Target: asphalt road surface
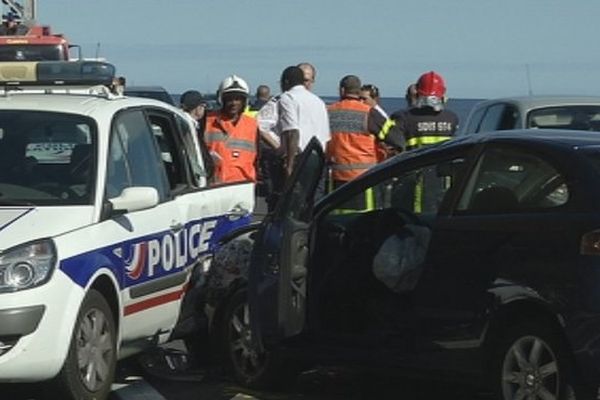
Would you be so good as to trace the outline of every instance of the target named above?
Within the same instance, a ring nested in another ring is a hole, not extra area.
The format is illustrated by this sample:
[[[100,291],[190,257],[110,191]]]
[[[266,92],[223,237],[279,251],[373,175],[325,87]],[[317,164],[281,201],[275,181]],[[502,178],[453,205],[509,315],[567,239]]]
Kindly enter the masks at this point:
[[[120,363],[116,380],[109,400],[243,400],[247,399],[266,400],[361,400],[381,399],[422,400],[490,400],[489,396],[485,395],[463,385],[430,381],[409,380],[390,374],[346,368],[319,368],[303,373],[294,385],[281,392],[255,391],[246,389],[236,384],[217,368],[195,371],[191,373],[165,373],[169,368],[164,365],[158,365],[154,368],[143,367],[144,363],[138,357]],[[43,389],[33,385],[1,385],[0,390],[0,398],[4,400],[39,400]],[[58,400],[50,394],[49,399]]]

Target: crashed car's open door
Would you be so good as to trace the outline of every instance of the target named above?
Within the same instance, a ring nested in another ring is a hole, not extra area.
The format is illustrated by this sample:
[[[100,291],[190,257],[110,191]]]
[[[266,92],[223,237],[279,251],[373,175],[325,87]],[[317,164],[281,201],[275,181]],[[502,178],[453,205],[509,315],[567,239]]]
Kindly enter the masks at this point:
[[[292,175],[274,213],[265,218],[257,236],[253,252],[249,276],[249,301],[252,330],[259,346],[277,343],[282,339],[299,334],[303,329],[305,318],[307,264],[309,251],[309,232],[315,190],[322,175],[324,164],[323,152],[319,141],[313,138],[299,157]]]

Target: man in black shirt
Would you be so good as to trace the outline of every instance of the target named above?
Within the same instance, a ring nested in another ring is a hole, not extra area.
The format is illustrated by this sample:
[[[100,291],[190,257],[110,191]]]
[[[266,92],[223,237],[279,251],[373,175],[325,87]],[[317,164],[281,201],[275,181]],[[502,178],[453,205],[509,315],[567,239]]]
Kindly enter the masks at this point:
[[[395,124],[386,137],[386,142],[390,143],[397,147],[401,146],[404,150],[408,150],[442,142],[453,137],[458,127],[458,118],[455,113],[445,108],[446,99],[445,95],[446,89],[443,78],[433,71],[422,74],[416,85],[417,94],[414,105],[407,109],[395,112],[391,117]]]
[[[386,143],[391,144],[395,147],[406,151],[440,143],[452,139],[458,127],[458,117],[454,112],[445,109],[446,97],[446,88],[443,78],[437,73],[431,71],[422,75],[416,83],[416,97],[411,108],[395,112],[391,117],[394,122],[394,126],[389,131],[385,139]],[[443,187],[452,183],[448,181],[440,180],[434,171],[424,169],[415,174],[413,185],[405,184],[406,195],[402,197],[410,203],[406,206],[416,213],[420,213],[438,209],[439,193],[444,192]]]

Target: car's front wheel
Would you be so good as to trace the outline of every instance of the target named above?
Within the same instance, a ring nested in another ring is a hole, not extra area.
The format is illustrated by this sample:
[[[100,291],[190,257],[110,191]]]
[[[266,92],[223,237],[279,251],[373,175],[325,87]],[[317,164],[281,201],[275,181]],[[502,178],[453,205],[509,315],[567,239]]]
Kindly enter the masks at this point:
[[[575,395],[570,384],[570,379],[567,356],[563,345],[560,339],[553,329],[543,324],[523,323],[508,330],[497,348],[494,359],[492,373],[492,383],[498,400],[529,399],[550,399],[561,400],[574,399]]]
[[[221,356],[225,364],[238,382],[245,386],[253,388],[281,388],[293,381],[297,375],[298,369],[292,361],[284,359],[276,351],[258,351],[253,343],[246,289],[240,289],[229,300],[221,320],[220,338]]]
[[[53,398],[80,400],[100,400],[107,399],[114,377],[116,362],[116,333],[113,313],[104,297],[97,291],[92,289],[86,296],[81,306],[72,336],[68,354],[62,369],[52,383],[60,394]]]

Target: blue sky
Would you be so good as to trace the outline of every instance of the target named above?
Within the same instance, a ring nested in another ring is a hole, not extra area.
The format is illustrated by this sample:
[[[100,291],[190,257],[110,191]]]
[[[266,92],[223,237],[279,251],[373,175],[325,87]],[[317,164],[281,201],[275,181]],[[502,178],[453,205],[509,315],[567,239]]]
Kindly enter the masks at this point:
[[[265,83],[277,92],[280,73],[286,66],[303,61],[313,62],[318,71],[315,93],[322,95],[336,95],[339,79],[346,74],[356,74],[365,82],[379,85],[383,96],[402,96],[407,85],[424,72],[434,69],[446,78],[449,96],[456,98],[487,98],[527,94],[530,86],[534,94],[575,94],[600,95],[600,30],[597,19],[600,14],[600,0],[430,0],[426,1],[382,0],[164,0],[38,0],[38,21],[49,25],[83,47],[83,56],[94,57],[99,44],[99,54],[115,64],[119,75],[125,75],[131,85],[161,85],[176,94],[193,87],[205,93],[215,91],[221,79],[234,72],[246,79],[254,90],[258,84]]]

